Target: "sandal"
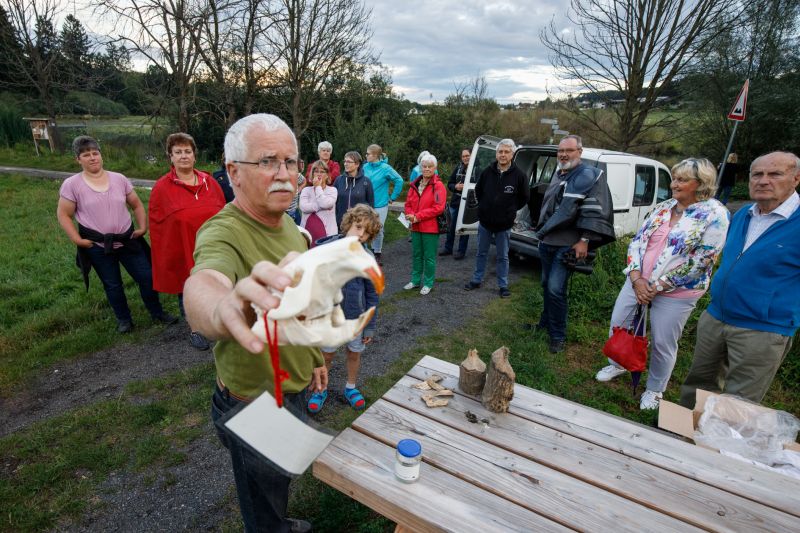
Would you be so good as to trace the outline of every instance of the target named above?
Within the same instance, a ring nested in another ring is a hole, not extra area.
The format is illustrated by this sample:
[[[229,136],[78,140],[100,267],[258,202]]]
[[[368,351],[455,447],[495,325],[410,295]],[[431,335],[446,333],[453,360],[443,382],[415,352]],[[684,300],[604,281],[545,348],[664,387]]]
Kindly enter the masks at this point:
[[[314,413],[318,413],[323,407],[326,400],[328,396],[328,391],[326,390],[322,392],[316,392],[312,394],[308,401],[307,407],[309,412]]]
[[[364,409],[365,405],[365,398],[356,387],[351,389],[345,388],[344,395],[351,407],[356,410],[360,410]]]

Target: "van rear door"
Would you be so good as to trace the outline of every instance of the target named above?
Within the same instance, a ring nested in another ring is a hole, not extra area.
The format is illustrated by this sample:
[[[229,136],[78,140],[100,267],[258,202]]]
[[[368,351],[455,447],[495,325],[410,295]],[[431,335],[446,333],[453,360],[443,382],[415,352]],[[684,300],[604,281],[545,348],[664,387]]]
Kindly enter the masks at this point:
[[[456,235],[477,234],[478,224],[478,216],[477,201],[474,190],[481,173],[486,167],[496,161],[496,148],[501,138],[485,135],[476,140],[472,150],[466,174],[462,196],[456,223]]]

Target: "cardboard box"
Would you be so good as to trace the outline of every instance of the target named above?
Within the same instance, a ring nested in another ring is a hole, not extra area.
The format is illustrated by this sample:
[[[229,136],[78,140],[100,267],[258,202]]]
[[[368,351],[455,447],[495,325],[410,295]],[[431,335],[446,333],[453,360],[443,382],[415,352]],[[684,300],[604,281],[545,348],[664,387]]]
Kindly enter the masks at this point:
[[[685,437],[693,442],[694,433],[700,418],[703,413],[707,399],[718,395],[698,388],[696,394],[696,401],[694,411],[679,405],[662,399],[659,404],[658,427]],[[775,410],[745,402],[740,402],[746,405],[748,409],[766,412],[775,412]],[[785,444],[785,449],[800,452],[800,443]],[[717,451],[715,448],[708,448]]]

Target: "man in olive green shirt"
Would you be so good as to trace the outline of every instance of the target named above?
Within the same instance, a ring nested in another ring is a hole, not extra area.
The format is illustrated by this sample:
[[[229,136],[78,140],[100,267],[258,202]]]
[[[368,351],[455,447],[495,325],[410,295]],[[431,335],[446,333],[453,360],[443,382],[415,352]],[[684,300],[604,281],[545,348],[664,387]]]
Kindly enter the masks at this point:
[[[292,281],[280,266],[307,248],[308,243],[285,211],[294,197],[300,166],[296,139],[287,125],[275,115],[257,114],[242,118],[230,128],[225,139],[226,168],[235,194],[234,200],[199,229],[194,255],[195,265],[184,289],[184,305],[192,329],[218,341],[214,349],[217,385],[212,401],[212,418],[216,421],[227,411],[252,400],[265,391],[274,393],[272,365],[264,344],[249,330],[255,319],[251,303],[269,311],[280,303],[270,289],[281,291]],[[311,530],[307,521],[285,518],[290,478],[218,429],[219,438],[230,452],[245,531],[293,532]],[[299,418],[305,421],[304,392],[306,388],[316,391],[326,390],[328,376],[321,353],[317,348],[280,346],[280,364],[291,376],[283,385],[285,406]]]

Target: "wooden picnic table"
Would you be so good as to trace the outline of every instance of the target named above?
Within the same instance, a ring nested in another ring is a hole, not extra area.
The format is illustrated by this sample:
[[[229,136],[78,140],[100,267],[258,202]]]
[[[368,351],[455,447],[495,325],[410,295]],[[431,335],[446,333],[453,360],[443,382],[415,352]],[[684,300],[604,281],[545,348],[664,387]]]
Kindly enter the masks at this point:
[[[760,469],[615,416],[517,384],[508,414],[498,414],[485,410],[476,398],[462,394],[457,388],[458,366],[427,356],[334,440],[313,465],[314,476],[397,523],[399,531],[428,532],[557,531],[800,531],[800,480]],[[420,479],[411,485],[400,482],[394,476],[396,442],[407,437],[420,441],[423,451]],[[445,377],[441,384],[457,392],[446,407],[428,408],[420,398],[425,392],[411,387],[435,374]],[[467,421],[467,411],[477,416],[478,422]]]

